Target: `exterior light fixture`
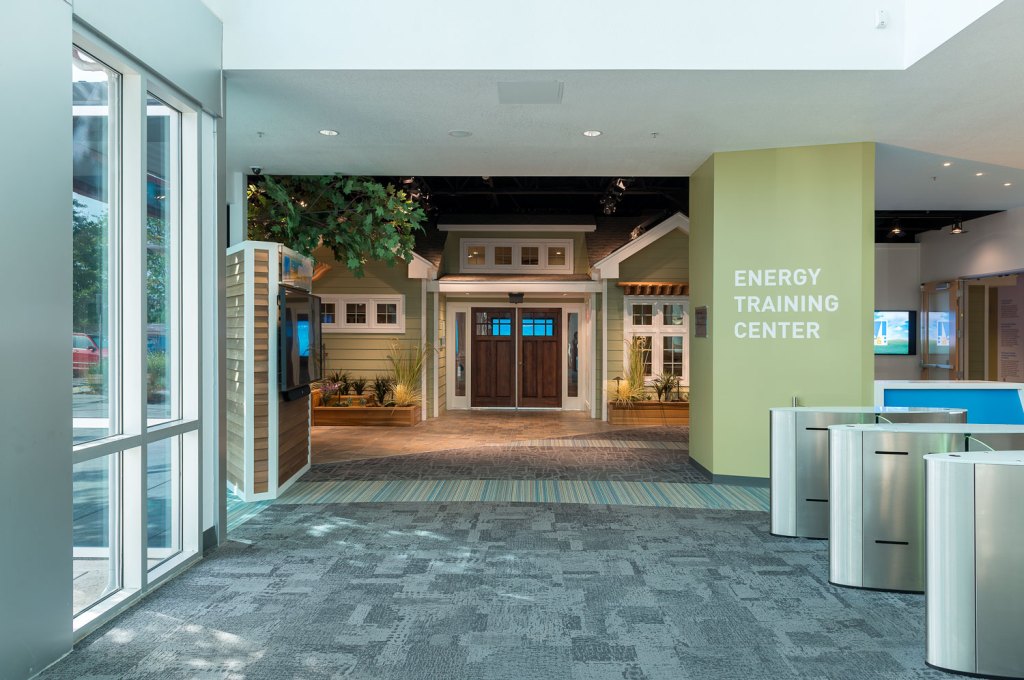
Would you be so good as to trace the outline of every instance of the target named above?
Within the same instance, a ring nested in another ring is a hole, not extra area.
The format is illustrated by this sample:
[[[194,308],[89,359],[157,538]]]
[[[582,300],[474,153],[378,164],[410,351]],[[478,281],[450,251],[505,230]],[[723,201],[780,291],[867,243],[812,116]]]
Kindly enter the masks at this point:
[[[336,136],[339,134],[338,131],[331,129],[319,129],[319,134],[330,137]]]
[[[597,137],[601,135],[603,131],[597,130],[586,130],[582,132],[583,136],[588,137]]]

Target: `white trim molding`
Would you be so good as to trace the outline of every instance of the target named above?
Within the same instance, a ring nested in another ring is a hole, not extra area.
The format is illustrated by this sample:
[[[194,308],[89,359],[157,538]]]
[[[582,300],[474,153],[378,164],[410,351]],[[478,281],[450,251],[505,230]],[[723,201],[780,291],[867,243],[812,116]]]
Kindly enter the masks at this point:
[[[591,268],[591,275],[594,280],[619,278],[619,265],[625,260],[641,251],[672,231],[679,230],[686,234],[690,234],[690,222],[687,216],[677,212],[662,222],[658,224],[596,263]]]
[[[581,294],[592,293],[598,293],[602,291],[600,282],[596,281],[518,281],[514,280],[486,282],[472,281],[447,281],[441,279],[431,284],[431,289],[444,293],[460,294],[479,293],[508,293],[512,292],[533,293]]]

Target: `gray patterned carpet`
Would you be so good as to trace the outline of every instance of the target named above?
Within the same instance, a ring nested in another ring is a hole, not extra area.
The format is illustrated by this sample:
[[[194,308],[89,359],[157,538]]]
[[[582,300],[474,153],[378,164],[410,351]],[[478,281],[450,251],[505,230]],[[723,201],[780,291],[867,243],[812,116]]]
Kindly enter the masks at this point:
[[[841,589],[827,585],[827,546],[822,542],[772,538],[765,513],[584,505],[399,503],[336,505],[273,505],[238,529],[229,544],[79,645],[73,654],[40,677],[85,680],[124,678],[217,678],[283,680],[296,678],[572,680],[810,678],[863,680],[950,677],[923,665],[924,597]]]

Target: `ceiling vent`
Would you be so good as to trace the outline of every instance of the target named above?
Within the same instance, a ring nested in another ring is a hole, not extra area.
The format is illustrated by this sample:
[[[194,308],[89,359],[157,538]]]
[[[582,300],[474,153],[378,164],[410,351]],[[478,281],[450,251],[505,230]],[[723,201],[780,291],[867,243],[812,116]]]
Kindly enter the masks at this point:
[[[564,83],[560,81],[526,81],[518,82],[506,81],[497,83],[499,104],[525,105],[540,104],[561,104]]]

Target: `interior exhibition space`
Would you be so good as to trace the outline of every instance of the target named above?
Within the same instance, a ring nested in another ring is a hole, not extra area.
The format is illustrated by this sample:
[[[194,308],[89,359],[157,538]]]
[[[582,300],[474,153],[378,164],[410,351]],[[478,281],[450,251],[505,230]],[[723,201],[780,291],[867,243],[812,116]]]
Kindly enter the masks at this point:
[[[5,100],[2,131],[5,240],[0,531],[0,680],[79,678],[579,678],[1024,678],[1024,54],[1021,0],[637,1],[378,3],[349,0],[11,0],[0,7]]]

